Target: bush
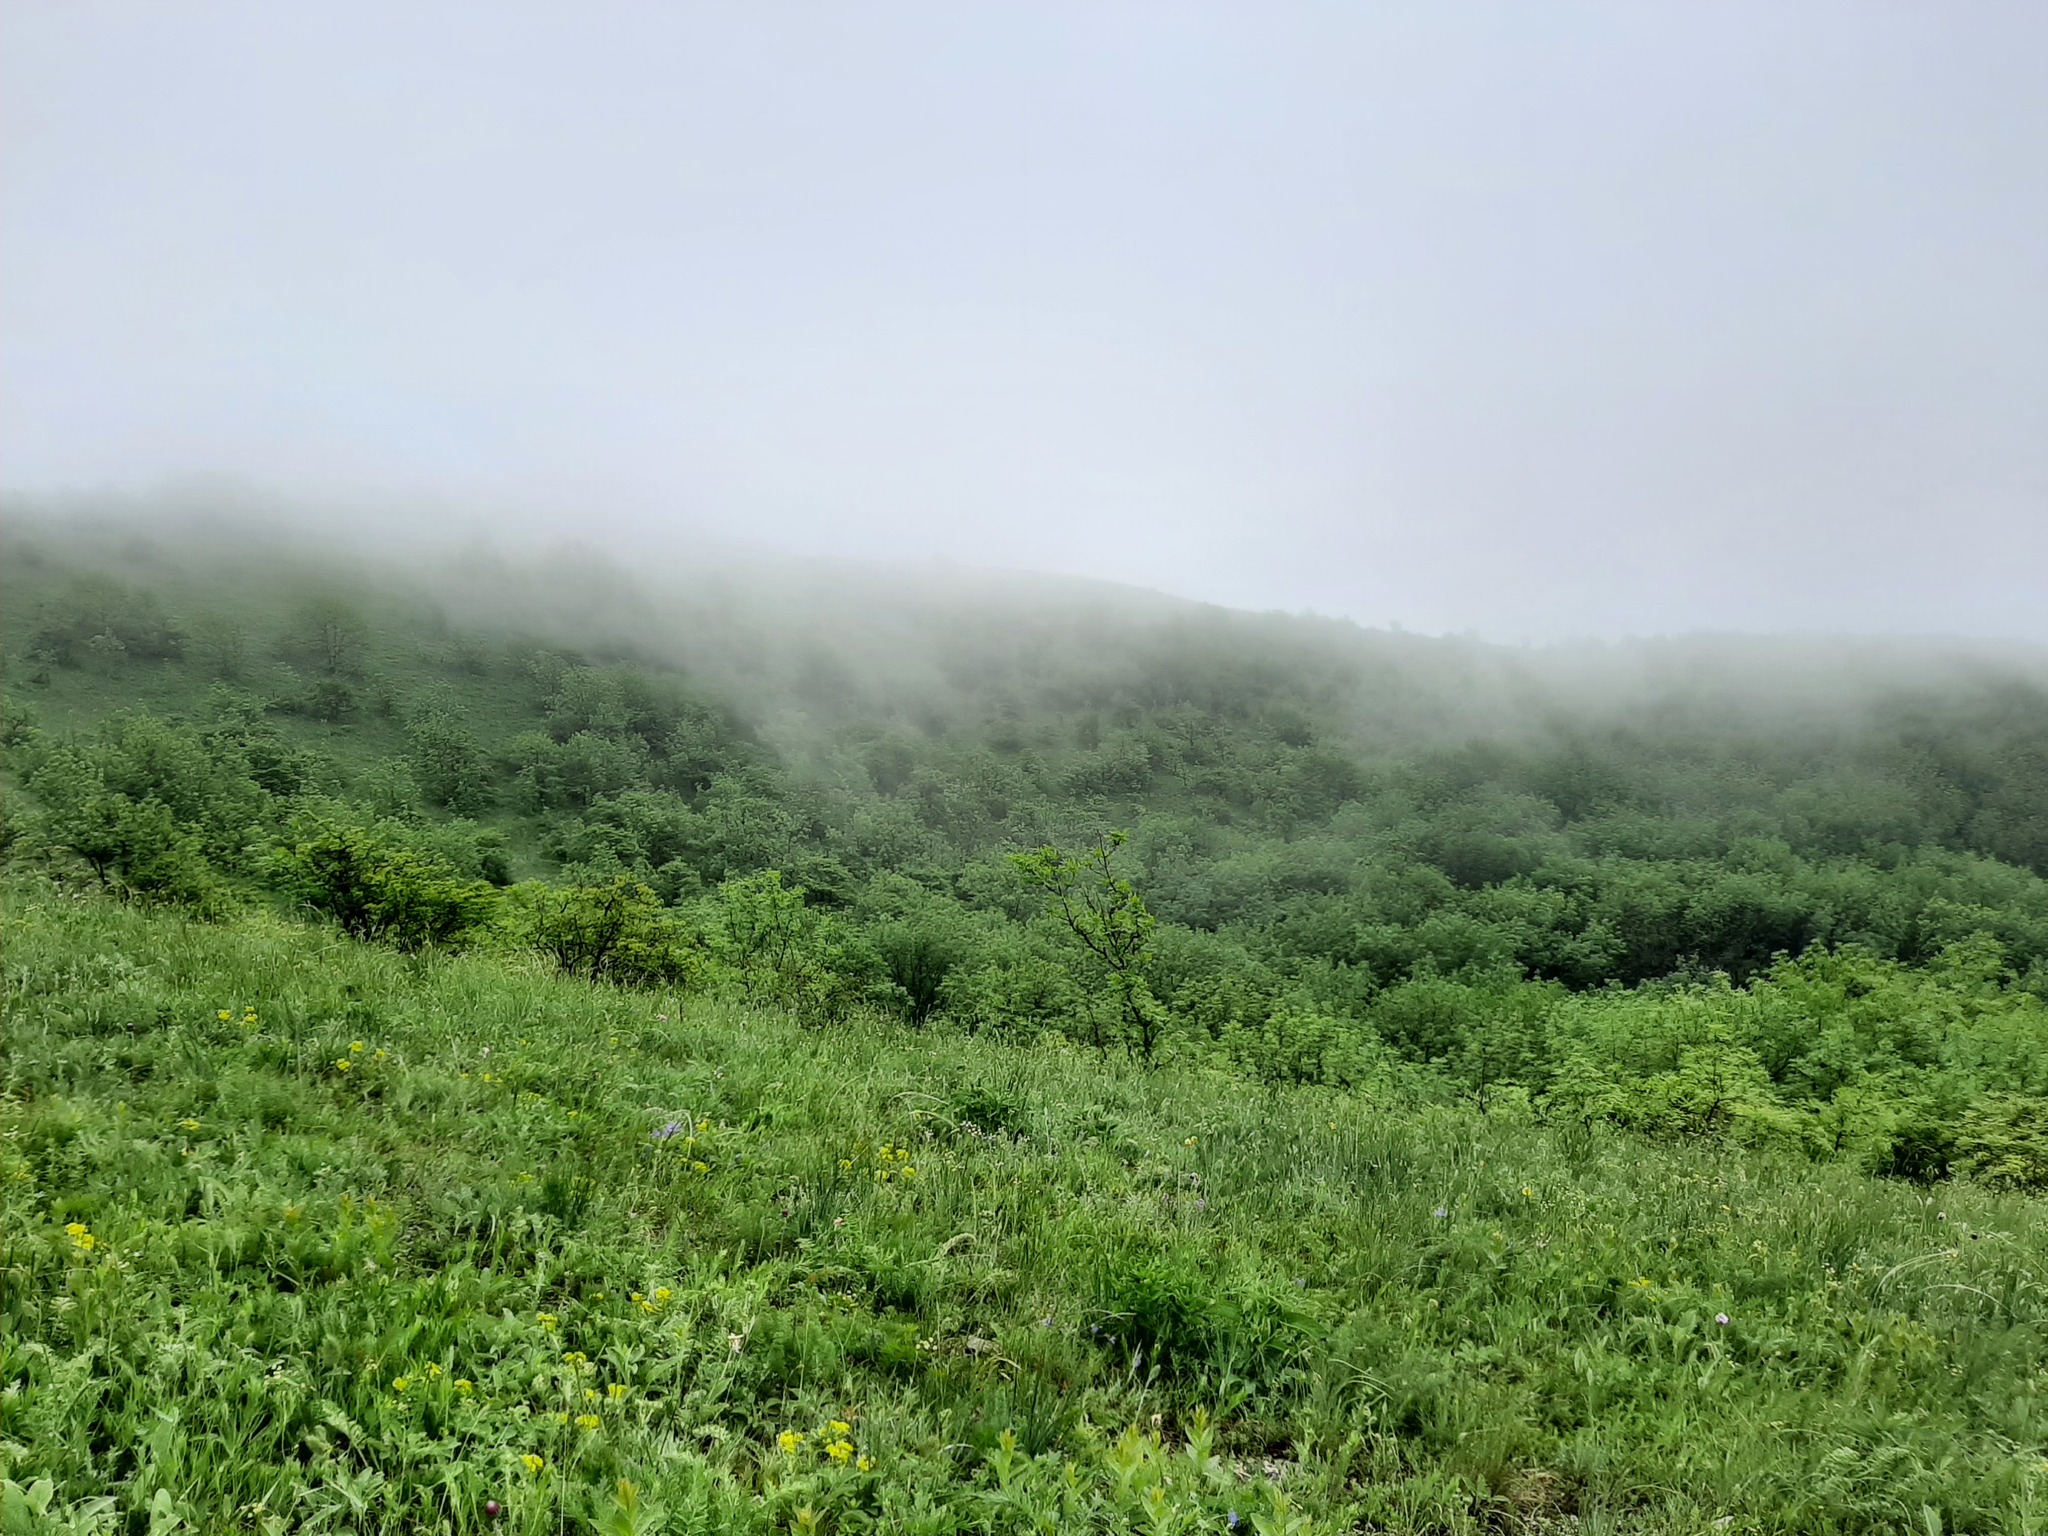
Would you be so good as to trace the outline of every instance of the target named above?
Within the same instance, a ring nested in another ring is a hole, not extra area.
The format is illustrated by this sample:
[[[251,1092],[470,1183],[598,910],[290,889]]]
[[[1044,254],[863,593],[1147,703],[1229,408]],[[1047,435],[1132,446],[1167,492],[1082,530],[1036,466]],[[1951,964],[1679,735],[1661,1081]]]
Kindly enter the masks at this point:
[[[158,660],[176,659],[182,655],[186,636],[169,620],[153,595],[106,578],[81,578],[47,604],[28,644],[31,654],[70,668],[91,660],[106,666],[133,659]]]
[[[344,599],[330,596],[313,599],[300,609],[282,643],[282,653],[288,659],[313,668],[328,679],[361,678],[368,652],[368,628],[360,612]]]
[[[1970,1109],[1964,1117],[1957,1136],[1958,1164],[1968,1174],[2001,1189],[2034,1192],[2048,1191],[2048,1098],[1996,1093]]]
[[[884,1005],[901,997],[888,981],[881,958],[865,938],[830,911],[807,905],[803,888],[785,885],[778,870],[727,882],[701,904],[706,934],[713,956],[727,967],[749,999],[777,1004],[812,1022],[832,1022],[863,1005]]]
[[[894,986],[902,994],[907,1019],[914,1026],[923,1026],[942,1004],[946,978],[967,952],[957,925],[935,915],[921,914],[911,917],[885,921],[874,926],[871,938]]]
[[[167,806],[153,795],[138,800],[107,786],[96,765],[83,753],[68,748],[55,754],[34,777],[31,786],[47,809],[41,828],[54,843],[82,859],[101,883],[124,895],[179,905],[203,905],[217,885],[196,836],[183,830]]]
[[[702,958],[693,952],[687,932],[666,913],[657,894],[631,876],[620,876],[602,884],[554,888],[536,883],[519,888],[526,943],[551,959],[563,974],[625,985],[678,985],[697,979],[703,968]]]
[[[45,810],[38,827],[50,842],[82,859],[101,882],[123,894],[182,904],[201,904],[218,888],[217,873],[242,870],[245,850],[262,836],[276,803],[249,775],[247,763],[231,738],[208,738],[140,712],[112,716],[88,743],[63,745],[35,755],[27,786]]]
[[[499,909],[498,894],[487,882],[465,878],[442,859],[400,845],[388,829],[338,825],[309,820],[295,829],[296,837],[278,853],[274,866],[285,889],[299,901],[338,922],[346,932],[361,940],[388,944],[409,953],[431,948],[460,948],[491,924]]]
[[[490,766],[470,730],[437,715],[414,723],[408,731],[413,775],[426,801],[463,817],[476,817],[489,808],[494,799]]]

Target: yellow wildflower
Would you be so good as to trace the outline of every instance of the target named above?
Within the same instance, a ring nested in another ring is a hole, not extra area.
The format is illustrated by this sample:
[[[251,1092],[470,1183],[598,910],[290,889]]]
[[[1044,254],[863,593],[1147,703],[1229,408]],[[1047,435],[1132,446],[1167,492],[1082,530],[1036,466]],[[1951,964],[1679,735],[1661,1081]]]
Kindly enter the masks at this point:
[[[430,1362],[425,1368],[425,1374],[429,1380],[438,1380],[443,1373],[443,1369],[439,1364]]]
[[[361,1054],[366,1048],[365,1042],[359,1040],[355,1040],[350,1043],[349,1049],[351,1054]]]
[[[335,1060],[334,1065],[337,1071],[345,1073],[351,1070],[353,1064],[351,1060],[345,1057]]]
[[[89,1252],[96,1247],[96,1238],[83,1223],[73,1222],[66,1225],[65,1234],[79,1251]]]
[[[844,1463],[852,1457],[855,1448],[848,1441],[842,1439],[834,1441],[826,1446],[826,1452],[833,1460]]]
[[[696,1161],[691,1164],[692,1171],[699,1174],[708,1174],[709,1170],[707,1164],[702,1161]]]
[[[457,1393],[464,1396],[471,1395],[474,1390],[473,1382],[465,1378],[458,1378],[454,1383],[454,1388]]]
[[[520,1461],[525,1470],[530,1474],[538,1474],[546,1465],[544,1458],[536,1454],[528,1453],[521,1456]]]
[[[217,1016],[220,1021],[229,1021],[232,1017],[231,1010],[224,1009],[218,1011]]]
[[[394,1392],[403,1393],[412,1385],[409,1377],[402,1375],[394,1379],[392,1384]]]
[[[842,1437],[850,1433],[851,1425],[847,1421],[835,1419],[828,1424],[829,1431],[835,1435]]]
[[[201,1129],[201,1122],[195,1118],[186,1118],[179,1121],[179,1128],[189,1132],[195,1132]]]
[[[554,1331],[559,1320],[557,1315],[547,1312],[537,1312],[536,1321],[543,1330],[550,1332]]]
[[[867,1455],[861,1455],[856,1464],[858,1470],[865,1473],[873,1470],[875,1463],[872,1457]]]
[[[623,1383],[612,1383],[607,1386],[606,1391],[608,1398],[614,1402],[622,1402],[627,1398],[629,1389]]]
[[[599,1428],[602,1422],[598,1416],[586,1413],[577,1417],[576,1422],[578,1427],[586,1431],[593,1431]]]
[[[777,1442],[781,1450],[786,1454],[794,1454],[802,1444],[805,1438],[802,1433],[786,1429],[777,1436]]]
[[[666,1305],[673,1297],[673,1291],[667,1287],[658,1287],[653,1294],[655,1302],[659,1305]]]

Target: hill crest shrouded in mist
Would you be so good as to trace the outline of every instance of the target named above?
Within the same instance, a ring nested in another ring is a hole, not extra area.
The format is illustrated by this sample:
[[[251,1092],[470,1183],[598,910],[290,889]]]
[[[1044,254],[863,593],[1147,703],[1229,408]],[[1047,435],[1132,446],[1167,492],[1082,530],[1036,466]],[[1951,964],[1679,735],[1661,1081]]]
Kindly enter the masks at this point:
[[[457,626],[601,648],[750,694],[741,704],[756,711],[902,709],[915,702],[965,710],[1029,688],[1108,686],[1193,658],[1321,672],[1325,689],[1351,690],[1361,726],[1420,730],[1431,736],[1517,734],[1565,719],[1605,720],[1680,707],[1726,724],[1749,717],[1826,720],[1886,694],[2048,679],[2048,645],[1944,636],[1696,633],[1520,646],[1386,629],[1309,613],[1247,612],[1103,579],[958,565],[796,556],[730,543],[654,539],[639,548],[536,528],[494,532],[479,518],[454,535],[389,512],[354,521],[332,512],[317,522],[248,501],[219,511],[127,501],[110,513],[18,500],[7,510],[9,544],[163,585],[340,583],[414,603]]]

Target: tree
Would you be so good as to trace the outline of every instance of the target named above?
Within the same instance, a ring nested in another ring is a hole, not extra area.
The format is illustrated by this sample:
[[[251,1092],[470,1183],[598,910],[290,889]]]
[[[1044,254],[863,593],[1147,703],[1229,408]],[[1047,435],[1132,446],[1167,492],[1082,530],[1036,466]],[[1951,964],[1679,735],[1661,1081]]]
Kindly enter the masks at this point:
[[[52,841],[82,857],[102,882],[126,894],[186,903],[199,903],[214,889],[213,870],[235,871],[244,865],[243,853],[273,812],[274,802],[248,774],[246,759],[231,740],[212,740],[139,711],[119,714],[103,722],[90,741],[60,745],[39,753],[27,786],[44,808],[44,829]]]
[[[1051,845],[1010,857],[1014,866],[1048,897],[1048,905],[1104,971],[1111,1008],[1128,1053],[1151,1061],[1165,1022],[1165,1011],[1151,991],[1147,975],[1153,959],[1152,942],[1155,921],[1132,882],[1114,871],[1113,854],[1127,843],[1127,833],[1114,830],[1085,852],[1069,855]],[[1107,1049],[1099,1019],[1090,1016],[1091,1044]]]
[[[943,998],[946,978],[961,959],[963,947],[955,925],[947,923],[936,913],[925,912],[876,924],[872,931],[872,939],[892,982],[904,997],[908,1021],[914,1026],[923,1026],[938,1009]]]
[[[602,882],[554,889],[537,883],[519,888],[527,904],[527,941],[551,959],[563,974],[625,985],[679,984],[692,979],[698,967],[678,924],[668,917],[657,894],[628,874]]]
[[[491,806],[493,798],[490,766],[473,735],[465,726],[437,714],[415,722],[408,731],[414,777],[427,801],[463,817],[476,817]]]
[[[884,1000],[890,992],[882,961],[865,939],[829,911],[806,904],[804,889],[785,884],[779,871],[768,870],[756,875],[727,881],[702,903],[706,934],[714,957],[729,968],[750,999],[780,1004],[810,1022],[836,1022],[858,1007]]]
[[[101,576],[75,579],[67,589],[45,604],[29,643],[29,653],[69,668],[88,658],[111,676],[125,659],[173,660],[182,655],[185,635],[165,616],[154,595]]]
[[[357,608],[339,597],[323,596],[308,602],[300,611],[285,645],[288,653],[313,664],[326,679],[335,680],[361,677],[368,650],[367,626]]]
[[[492,922],[499,908],[498,892],[484,881],[465,878],[442,859],[400,845],[387,829],[342,825],[305,817],[295,829],[296,838],[279,850],[273,865],[286,890],[311,908],[333,918],[348,934],[361,940],[386,943],[410,954],[433,948],[459,948]]]

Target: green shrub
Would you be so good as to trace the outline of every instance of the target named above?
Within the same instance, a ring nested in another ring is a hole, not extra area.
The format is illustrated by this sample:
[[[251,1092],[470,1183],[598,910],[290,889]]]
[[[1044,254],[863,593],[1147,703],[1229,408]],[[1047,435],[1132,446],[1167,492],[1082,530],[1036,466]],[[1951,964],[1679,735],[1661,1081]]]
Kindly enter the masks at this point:
[[[802,888],[785,885],[779,871],[772,870],[724,883],[696,907],[711,952],[750,1000],[782,1006],[813,1022],[834,1022],[860,1007],[900,1003],[900,996],[888,981],[883,961],[865,936],[833,912],[808,905]]]
[[[102,883],[129,895],[184,904],[201,904],[217,891],[221,876],[245,871],[249,852],[276,814],[275,802],[249,774],[247,762],[231,738],[210,738],[139,711],[112,716],[86,741],[33,750],[28,787],[43,809],[37,827],[49,842],[83,860]]]
[[[303,905],[334,920],[354,938],[387,944],[409,953],[431,948],[461,948],[494,922],[501,904],[497,891],[486,882],[462,877],[445,861],[400,845],[388,829],[336,824],[309,817],[294,826],[292,836],[273,858],[273,869],[284,890]]]
[[[1969,1109],[1956,1132],[1957,1161],[1964,1171],[1994,1187],[2033,1192],[2048,1191],[2048,1097],[1995,1093]]]
[[[175,660],[183,654],[186,636],[166,615],[154,595],[105,577],[80,577],[47,601],[29,643],[30,653],[70,668],[92,661],[115,667],[127,660]]]
[[[494,799],[491,768],[471,730],[438,714],[412,723],[408,730],[409,754],[415,779],[426,801],[463,817],[476,817],[489,808]]]
[[[525,942],[549,958],[563,975],[627,985],[685,985],[701,978],[705,964],[686,929],[665,910],[656,892],[629,876],[620,876],[602,884],[550,887],[534,882],[515,889]]]

